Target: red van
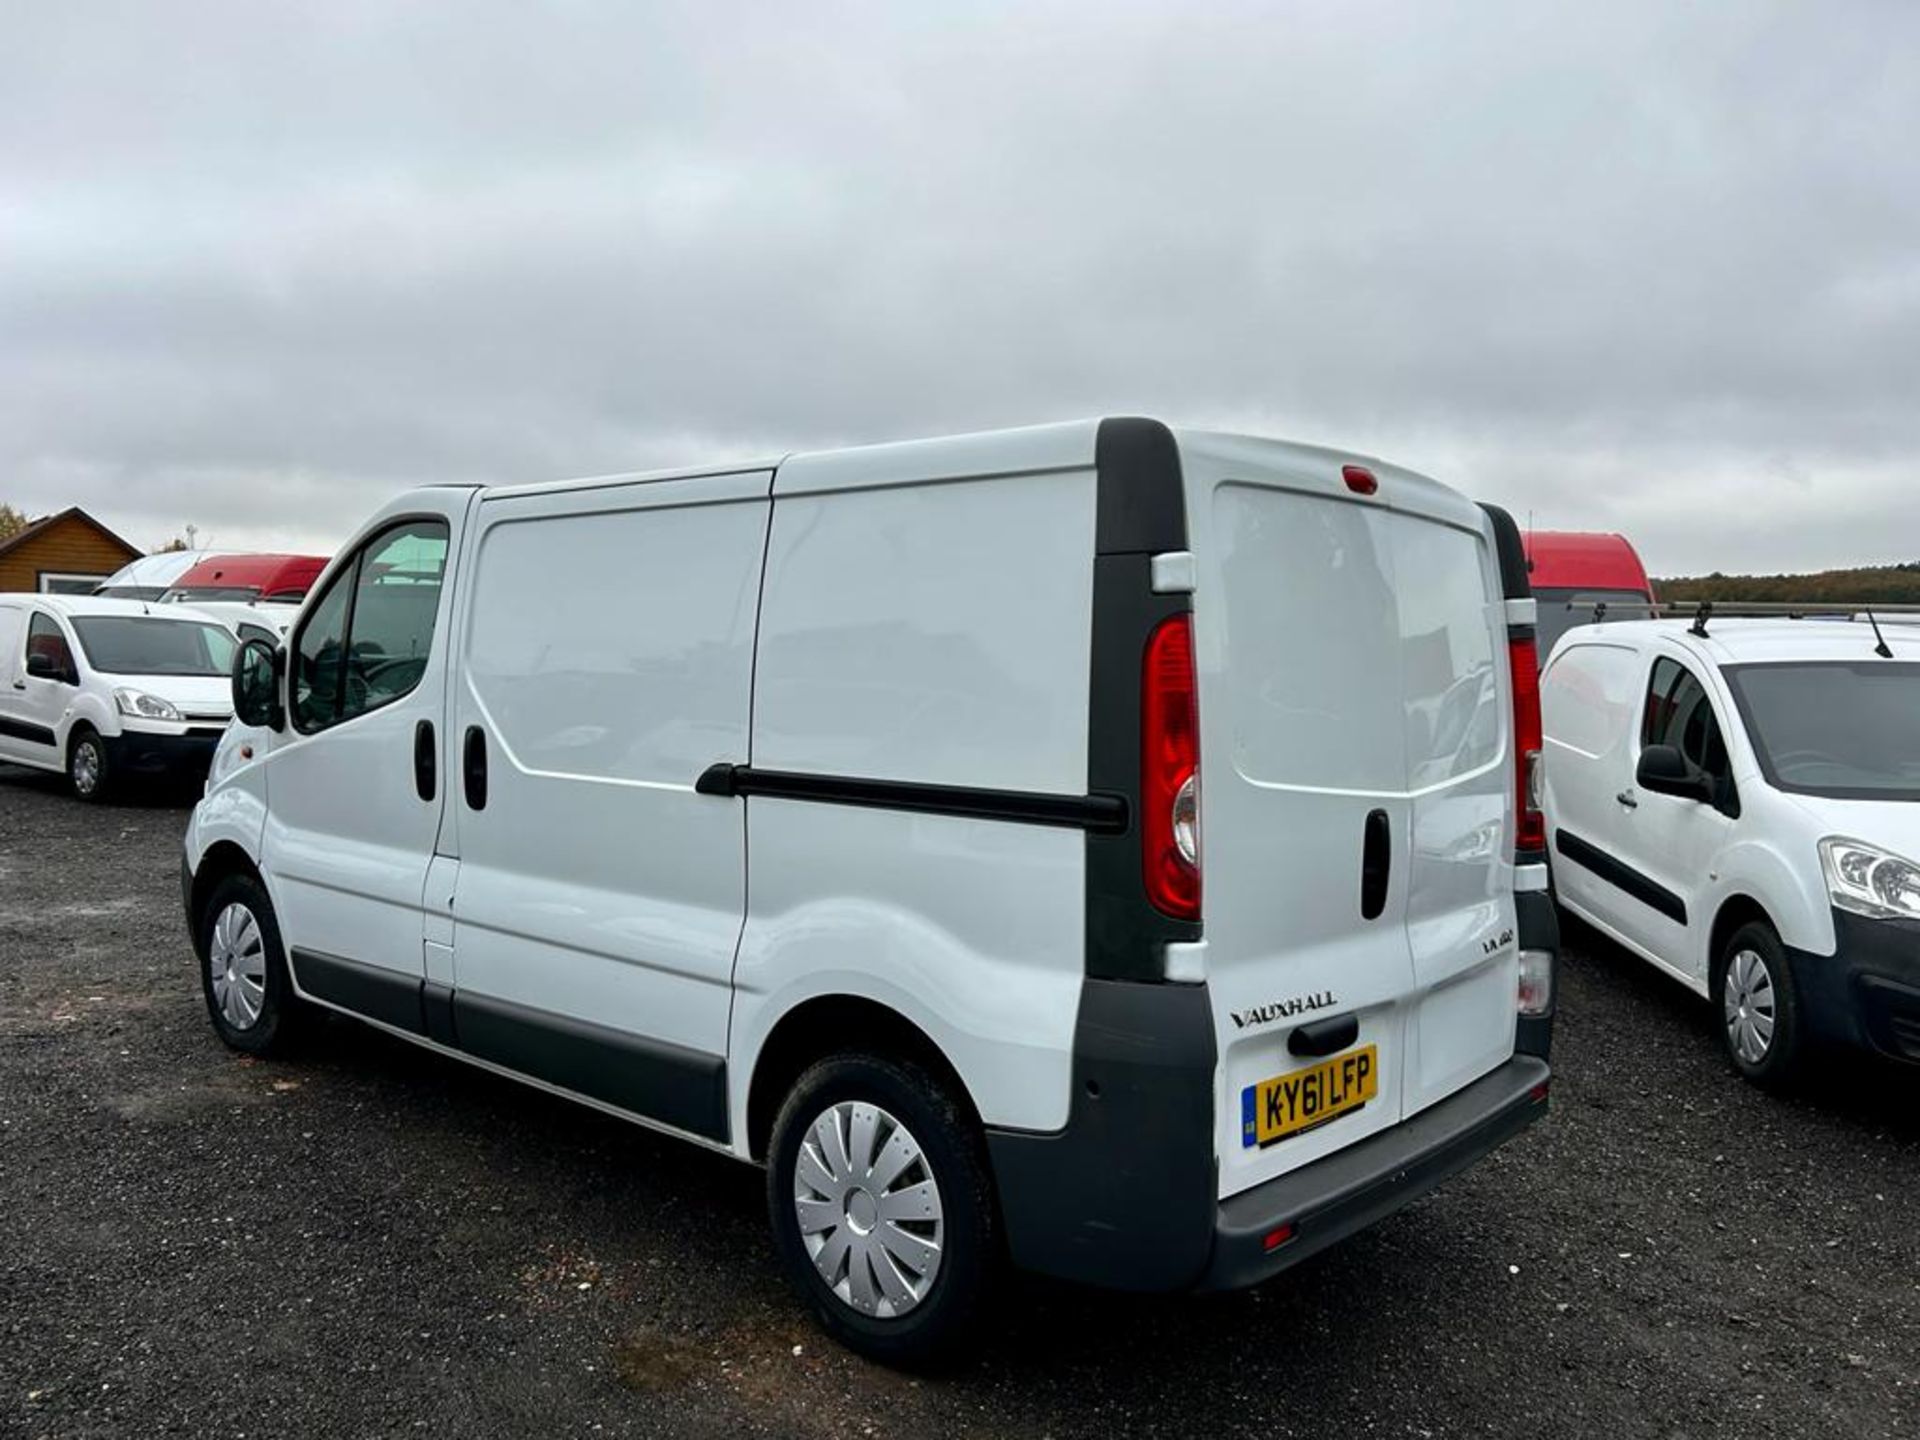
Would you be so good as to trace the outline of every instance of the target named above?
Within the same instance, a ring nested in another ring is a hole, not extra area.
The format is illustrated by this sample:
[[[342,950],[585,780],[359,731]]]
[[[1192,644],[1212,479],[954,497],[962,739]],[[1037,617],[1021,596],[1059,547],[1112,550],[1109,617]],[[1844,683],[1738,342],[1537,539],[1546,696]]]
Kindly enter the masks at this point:
[[[163,597],[166,601],[191,602],[199,601],[297,601],[303,598],[327,565],[329,557],[285,554],[239,554],[208,557],[184,572]]]
[[[1525,535],[1524,541],[1533,596],[1537,603],[1537,651],[1543,667],[1555,642],[1567,629],[1596,622],[1596,607],[1605,604],[1612,613],[1602,613],[1599,619],[1646,619],[1656,599],[1642,562],[1630,542],[1618,533],[1541,531]]]

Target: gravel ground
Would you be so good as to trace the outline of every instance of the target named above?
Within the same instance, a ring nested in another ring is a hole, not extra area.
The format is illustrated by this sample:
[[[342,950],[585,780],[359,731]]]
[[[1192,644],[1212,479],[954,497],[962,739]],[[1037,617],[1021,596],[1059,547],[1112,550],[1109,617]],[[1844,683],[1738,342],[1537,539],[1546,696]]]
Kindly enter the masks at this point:
[[[54,780],[0,767],[0,1435],[533,1435],[888,1436],[1338,1435],[1881,1436],[1920,1430],[1920,1075],[1861,1062],[1836,1063],[1804,1097],[1775,1101],[1733,1079],[1713,1048],[1702,1007],[1587,931],[1568,936],[1552,1117],[1440,1193],[1257,1293],[1148,1301],[1017,1281],[982,1352],[940,1378],[907,1378],[858,1361],[815,1334],[784,1290],[766,1237],[759,1174],[338,1020],[295,1061],[253,1064],[222,1049],[208,1026],[178,910],[177,847],[186,812],[176,799],[94,810],[67,799]]]

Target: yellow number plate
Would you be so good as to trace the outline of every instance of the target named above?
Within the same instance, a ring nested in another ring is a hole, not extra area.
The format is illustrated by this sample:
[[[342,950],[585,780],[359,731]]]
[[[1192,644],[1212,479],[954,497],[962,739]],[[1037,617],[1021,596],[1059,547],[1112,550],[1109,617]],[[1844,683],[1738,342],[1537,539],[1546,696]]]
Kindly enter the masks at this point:
[[[1378,1095],[1377,1046],[1368,1045],[1304,1069],[1247,1086],[1242,1091],[1242,1135],[1244,1148],[1264,1147],[1356,1110]]]

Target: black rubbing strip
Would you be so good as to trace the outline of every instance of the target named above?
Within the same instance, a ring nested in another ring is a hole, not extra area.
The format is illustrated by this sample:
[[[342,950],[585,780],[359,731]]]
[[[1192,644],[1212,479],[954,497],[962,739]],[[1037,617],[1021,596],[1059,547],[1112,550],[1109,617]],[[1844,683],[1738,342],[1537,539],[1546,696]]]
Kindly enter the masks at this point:
[[[0,718],[0,735],[50,747],[56,746],[57,737],[53,730],[27,722]]]
[[[452,993],[453,1024],[465,1053],[689,1133],[722,1142],[729,1138],[725,1057],[458,989]]]
[[[300,989],[311,996],[354,1013],[415,1034],[426,1034],[422,1002],[423,978],[339,957],[295,948],[292,953],[293,967]]]
[[[714,765],[701,775],[695,788],[701,794],[751,796],[884,809],[1118,833],[1127,827],[1127,801],[1112,794],[1066,795],[767,770],[746,766]]]
[[[1588,842],[1562,829],[1556,832],[1556,848],[1560,854],[1680,925],[1687,925],[1687,910],[1682,897]]]

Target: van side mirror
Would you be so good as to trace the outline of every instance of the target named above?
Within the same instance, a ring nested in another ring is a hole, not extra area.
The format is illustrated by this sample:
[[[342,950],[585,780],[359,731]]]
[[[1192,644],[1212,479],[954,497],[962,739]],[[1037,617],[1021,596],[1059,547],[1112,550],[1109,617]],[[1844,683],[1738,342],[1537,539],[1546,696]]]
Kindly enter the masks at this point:
[[[1690,764],[1676,747],[1656,744],[1644,748],[1637,766],[1636,782],[1640,787],[1652,792],[1710,804],[1714,798],[1712,781],[1708,775]]]
[[[250,639],[241,644],[235,656],[232,673],[233,708],[236,718],[245,725],[269,728],[277,732],[284,728],[285,719],[280,700],[279,683],[282,669],[277,648],[260,639]]]
[[[26,656],[26,673],[29,677],[59,681],[67,679],[52,655],[42,652],[32,652]]]

